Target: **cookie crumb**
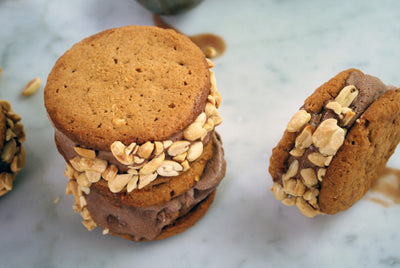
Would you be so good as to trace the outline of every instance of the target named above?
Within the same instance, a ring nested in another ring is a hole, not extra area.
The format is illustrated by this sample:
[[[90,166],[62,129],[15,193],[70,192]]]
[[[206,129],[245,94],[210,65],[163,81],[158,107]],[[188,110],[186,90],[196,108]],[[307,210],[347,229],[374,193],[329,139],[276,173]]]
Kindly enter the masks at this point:
[[[55,203],[53,204],[58,204],[60,200],[60,199],[59,195],[53,202]]]

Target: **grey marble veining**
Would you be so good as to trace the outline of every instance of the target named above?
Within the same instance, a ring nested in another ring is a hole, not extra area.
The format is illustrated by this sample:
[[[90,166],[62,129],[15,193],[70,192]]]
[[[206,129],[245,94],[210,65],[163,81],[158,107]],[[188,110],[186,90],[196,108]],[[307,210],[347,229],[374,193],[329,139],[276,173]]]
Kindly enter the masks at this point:
[[[102,235],[99,229],[89,232],[80,223],[81,217],[72,210],[73,197],[63,195],[67,180],[63,175],[65,165],[53,142],[53,131],[47,118],[43,103],[43,89],[47,76],[58,57],[74,44],[85,37],[105,29],[130,24],[153,24],[150,14],[133,0],[107,1],[51,0],[2,0],[0,4],[0,67],[4,70],[0,76],[0,97],[10,101],[15,111],[22,116],[27,135],[27,164],[19,175],[12,192],[0,198],[0,267],[151,267],[156,265],[169,267],[400,267],[400,206],[384,207],[365,198],[347,211],[334,216],[319,216],[313,219],[304,218],[294,207],[285,207],[274,199],[269,190],[272,184],[267,168],[271,151],[280,138],[289,119],[314,89],[342,70],[353,67],[378,77],[385,83],[400,86],[399,62],[400,58],[400,2],[395,0],[375,1],[300,1],[278,0],[272,1],[206,0],[192,11],[166,20],[186,34],[210,32],[223,36],[227,44],[227,51],[223,56],[214,60],[218,88],[223,98],[220,110],[224,123],[217,128],[223,139],[228,167],[226,177],[220,185],[214,203],[206,215],[192,228],[177,236],[161,241],[146,243],[135,243],[116,237]],[[33,96],[23,97],[19,94],[25,84],[36,75],[43,79],[42,87]],[[400,150],[389,161],[390,166],[400,168]]]

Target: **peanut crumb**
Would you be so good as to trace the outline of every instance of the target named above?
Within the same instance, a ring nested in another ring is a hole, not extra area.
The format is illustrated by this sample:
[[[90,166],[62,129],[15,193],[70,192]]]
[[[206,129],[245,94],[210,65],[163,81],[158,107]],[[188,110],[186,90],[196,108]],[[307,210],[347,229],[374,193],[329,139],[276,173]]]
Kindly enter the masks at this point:
[[[54,204],[58,204],[60,200],[60,197],[58,197],[54,200]]]

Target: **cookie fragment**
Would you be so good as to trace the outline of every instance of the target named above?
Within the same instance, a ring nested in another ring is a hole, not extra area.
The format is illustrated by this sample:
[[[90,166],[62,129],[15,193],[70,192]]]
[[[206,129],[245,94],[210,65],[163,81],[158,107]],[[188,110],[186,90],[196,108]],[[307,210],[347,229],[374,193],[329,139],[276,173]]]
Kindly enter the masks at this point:
[[[16,176],[25,164],[25,158],[26,152],[22,145],[25,140],[25,135],[24,128],[21,122],[21,117],[15,113],[11,107],[10,103],[4,100],[0,100],[0,176],[0,196],[12,190],[13,182],[15,180]]]

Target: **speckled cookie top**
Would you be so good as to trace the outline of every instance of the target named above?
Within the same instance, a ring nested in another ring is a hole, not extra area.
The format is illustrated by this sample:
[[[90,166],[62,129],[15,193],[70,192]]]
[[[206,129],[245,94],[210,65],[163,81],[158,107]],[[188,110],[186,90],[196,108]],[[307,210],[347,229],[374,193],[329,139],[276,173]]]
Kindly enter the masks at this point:
[[[110,145],[117,140],[127,144],[134,142],[141,144],[147,141],[165,140],[178,133],[195,120],[204,109],[210,89],[210,81],[209,66],[202,52],[188,38],[173,31],[147,26],[128,26],[120,28],[106,30],[83,40],[75,45],[58,60],[49,76],[45,90],[45,104],[50,118],[56,128],[80,145],[99,150],[110,150]]]

